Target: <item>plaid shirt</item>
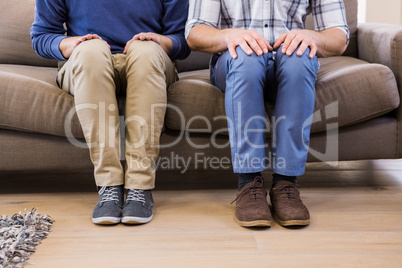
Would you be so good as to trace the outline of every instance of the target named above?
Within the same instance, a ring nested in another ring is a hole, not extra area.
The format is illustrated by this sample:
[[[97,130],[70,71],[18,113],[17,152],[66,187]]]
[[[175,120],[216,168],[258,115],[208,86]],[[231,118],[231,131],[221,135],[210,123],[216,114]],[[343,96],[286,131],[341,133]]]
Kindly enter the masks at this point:
[[[204,24],[223,29],[228,28],[238,28],[254,30],[265,38],[272,44],[282,34],[292,30],[305,28],[305,19],[308,14],[312,13],[316,31],[321,31],[330,28],[338,28],[344,30],[349,40],[349,32],[346,20],[344,4],[342,0],[190,0],[189,16],[186,26],[186,38],[191,29],[198,24]]]

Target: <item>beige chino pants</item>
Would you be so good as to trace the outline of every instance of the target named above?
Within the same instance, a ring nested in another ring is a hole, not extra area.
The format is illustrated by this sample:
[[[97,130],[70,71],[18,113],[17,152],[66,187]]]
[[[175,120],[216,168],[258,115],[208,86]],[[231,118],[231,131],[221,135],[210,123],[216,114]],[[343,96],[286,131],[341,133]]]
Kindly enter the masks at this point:
[[[130,46],[126,55],[122,54],[112,54],[105,42],[96,39],[83,42],[75,48],[70,58],[59,71],[58,82],[61,88],[74,96],[76,111],[84,133],[85,139],[90,151],[91,160],[94,166],[94,173],[97,186],[112,186],[124,184],[126,189],[152,189],[155,185],[155,165],[159,152],[159,139],[163,127],[167,98],[166,90],[169,85],[178,79],[177,72],[171,60],[160,46],[152,41],[134,41]],[[126,94],[126,109],[125,113],[126,133],[126,142],[125,146],[126,166],[125,173],[120,161],[120,147],[119,116],[116,97],[116,94]]]

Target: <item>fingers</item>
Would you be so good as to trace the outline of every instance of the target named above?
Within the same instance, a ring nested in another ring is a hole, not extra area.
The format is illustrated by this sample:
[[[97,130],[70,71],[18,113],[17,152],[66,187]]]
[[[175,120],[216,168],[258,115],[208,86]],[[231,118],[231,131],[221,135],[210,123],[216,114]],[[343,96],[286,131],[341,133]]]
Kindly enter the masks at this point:
[[[81,42],[88,40],[95,39],[101,39],[102,41],[102,38],[96,34],[88,34],[84,36],[80,36],[82,37],[79,39]]]
[[[315,42],[313,42],[303,41],[300,45],[297,51],[297,55],[299,56],[303,55],[307,48],[311,48],[310,49],[309,57],[312,58],[316,55],[317,50],[317,46],[316,46]]]
[[[247,40],[243,40],[245,39],[241,40],[240,41],[238,44],[247,55],[251,55],[253,52],[253,50],[256,49],[255,46],[255,41],[254,43]],[[260,52],[262,51],[258,50],[257,51],[254,52],[258,53],[256,52],[262,53]],[[249,47],[251,46],[252,48]],[[252,49],[253,47],[254,49]]]
[[[293,54],[296,50],[296,54],[299,56],[303,55],[306,50],[310,48],[309,58],[313,58],[317,52],[317,46],[312,36],[303,31],[299,31],[295,30],[296,31],[291,31],[282,35],[275,41],[274,48],[279,48],[281,44],[282,46],[281,52],[289,56]]]
[[[268,40],[267,40],[262,36],[256,32],[252,30],[250,35],[251,37],[251,47],[256,54],[259,55],[265,54],[272,50],[273,49],[270,44]]]
[[[134,40],[149,41],[153,41],[161,45],[161,36],[158,34],[151,32],[146,32],[148,33],[143,32],[142,33],[136,34],[132,39],[127,42],[123,52],[123,54],[126,54],[128,50],[129,47]]]
[[[158,43],[159,45],[160,43],[160,38],[159,34],[154,33],[150,32],[146,33],[142,33],[136,34],[133,38],[134,40],[138,40],[145,41],[145,40],[149,41],[153,41]]]
[[[92,34],[92,39],[103,39],[101,37],[96,34]]]
[[[235,59],[237,58],[237,54],[235,50],[237,46],[240,46],[243,51],[248,55],[250,55],[254,52],[259,56],[265,54],[269,51],[273,49],[267,40],[255,31],[245,30],[241,30],[236,32],[230,40],[227,45],[230,55]]]
[[[144,33],[140,33],[135,35],[134,36],[134,37],[126,43],[125,47],[123,51],[123,54],[127,54],[128,49],[133,41],[136,40],[140,40],[142,41],[147,40],[151,40],[151,36]]]
[[[84,42],[80,39],[82,38],[75,40],[73,43],[72,47],[74,48],[78,46],[81,42]]]
[[[269,41],[262,37],[259,39],[257,39],[257,41],[259,45],[262,49],[264,54],[268,53],[268,52],[273,50],[272,46],[270,45]]]
[[[250,55],[252,54],[254,49],[258,50],[254,52],[259,53],[260,53],[261,56],[261,50],[258,46],[258,48],[256,48],[256,42],[250,41],[246,41],[245,37],[241,37],[243,38],[238,38],[234,40],[229,42],[228,47],[229,52],[232,57],[232,58],[236,59],[237,58],[236,47],[239,46],[240,46],[243,51],[248,55]],[[250,42],[251,44],[247,43]],[[248,46],[251,45],[252,47]]]
[[[303,40],[303,37],[302,37],[294,32],[289,32],[286,37],[283,43],[282,49],[282,53],[283,53],[289,56],[292,55],[295,50]]]
[[[237,54],[235,50],[235,47],[236,49],[237,45],[228,45],[228,50],[232,58],[235,59],[237,58]]]
[[[153,38],[149,35],[148,35],[141,33],[142,34],[138,34],[133,37],[134,40],[139,40],[143,41],[146,40],[150,40]]]
[[[127,42],[125,47],[123,51],[123,54],[127,54],[128,49],[130,45],[134,40],[135,39],[132,39]]]
[[[98,39],[103,40],[99,35],[95,34],[89,34],[79,37],[76,41],[75,39],[74,47],[78,46],[81,43],[88,40],[94,39]],[[104,41],[108,46],[110,49],[110,45],[105,41]]]
[[[275,42],[273,46],[274,50],[275,49],[279,48],[282,43],[283,45],[283,43],[285,40],[287,36],[287,33],[283,34],[275,41]]]
[[[82,36],[74,40],[73,45],[72,47],[74,48],[76,47],[83,42],[92,38],[89,38],[89,35],[84,35],[86,36]]]

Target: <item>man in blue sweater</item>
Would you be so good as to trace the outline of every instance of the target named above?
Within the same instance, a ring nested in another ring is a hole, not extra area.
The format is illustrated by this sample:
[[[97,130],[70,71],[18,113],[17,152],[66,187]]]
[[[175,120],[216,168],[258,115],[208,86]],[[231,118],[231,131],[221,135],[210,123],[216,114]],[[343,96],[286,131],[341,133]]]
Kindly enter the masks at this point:
[[[128,224],[148,223],[153,217],[153,200],[151,192],[155,184],[155,162],[159,152],[159,140],[163,125],[167,98],[165,89],[179,77],[172,61],[186,58],[190,52],[184,36],[184,30],[188,9],[188,0],[140,0],[134,1],[110,0],[38,0],[36,4],[35,20],[31,29],[31,34],[34,50],[42,57],[61,60],[65,62],[59,69],[57,81],[60,88],[74,95],[76,111],[90,152],[91,160],[94,165],[94,174],[100,197],[93,211],[92,220],[95,224],[115,224],[121,222]],[[119,115],[117,106],[116,93],[126,95],[126,141],[125,148],[126,164],[125,173],[120,161],[120,148]],[[124,189],[126,189],[126,199],[124,202]]]

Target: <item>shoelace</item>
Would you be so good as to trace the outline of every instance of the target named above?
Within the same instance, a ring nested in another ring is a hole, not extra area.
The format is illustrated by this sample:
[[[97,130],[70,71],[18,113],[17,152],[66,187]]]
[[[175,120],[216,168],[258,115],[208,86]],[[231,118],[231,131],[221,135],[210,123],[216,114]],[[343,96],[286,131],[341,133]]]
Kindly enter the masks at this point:
[[[102,196],[102,199],[99,201],[102,203],[110,201],[119,201],[119,197],[117,191],[117,187],[112,186],[106,187],[108,186],[102,186],[98,193]]]
[[[281,194],[281,196],[284,196],[285,194],[285,198],[290,199],[296,199],[297,193],[297,189],[295,188],[300,188],[301,186],[300,187],[297,183],[296,185],[284,185],[279,187],[279,190]]]
[[[252,195],[254,200],[263,198],[263,193],[262,189],[263,185],[263,181],[262,177],[257,177],[254,179],[254,183],[249,187],[243,190],[231,203],[232,204],[241,197],[248,193],[250,194],[248,195]],[[256,187],[256,183],[258,182],[261,183],[261,187]]]
[[[144,191],[142,190],[137,190],[129,189],[127,193],[126,202],[131,201],[137,201],[143,203],[141,204],[145,204],[145,198]]]

